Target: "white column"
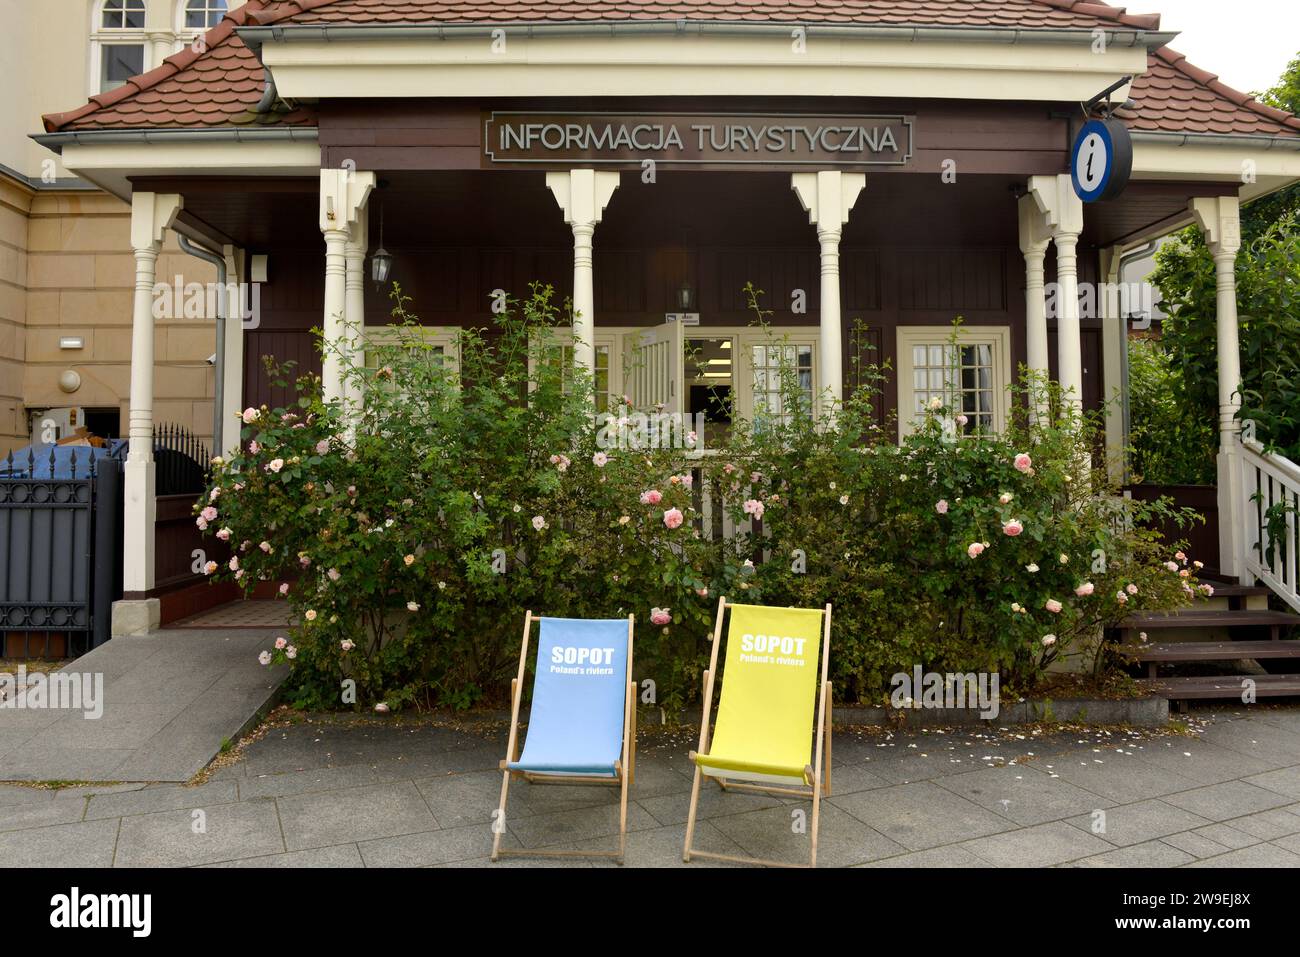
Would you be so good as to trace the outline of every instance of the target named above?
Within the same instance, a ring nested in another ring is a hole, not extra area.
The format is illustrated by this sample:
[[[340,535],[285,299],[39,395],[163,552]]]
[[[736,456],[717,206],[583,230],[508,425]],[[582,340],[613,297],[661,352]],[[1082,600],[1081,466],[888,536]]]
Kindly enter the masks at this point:
[[[214,454],[231,455],[238,447],[242,423],[235,420],[242,407],[245,309],[254,301],[249,276],[249,258],[246,251],[232,245],[224,245],[222,254],[226,262],[227,275],[224,367],[222,385],[221,435],[214,439]]]
[[[573,317],[574,357],[575,367],[585,369],[595,378],[594,323],[593,239],[595,226],[600,222],[605,208],[619,184],[619,174],[615,172],[574,169],[547,173],[546,181],[573,232],[574,240]]]
[[[1056,263],[1058,294],[1057,321],[1058,378],[1061,388],[1063,405],[1071,405],[1077,413],[1082,407],[1082,365],[1077,273],[1077,242],[1083,226],[1082,202],[1075,193],[1068,174],[1031,176],[1029,188],[1036,204],[1042,211],[1056,248]]]
[[[865,184],[865,174],[836,171],[792,174],[792,186],[811,223],[816,226],[820,247],[820,328],[818,361],[822,370],[819,389],[823,414],[832,420],[836,409],[843,401],[842,325],[840,295],[839,248],[842,228]]]
[[[321,169],[319,223],[325,241],[325,281],[323,323],[322,391],[325,401],[344,400],[344,356],[347,345],[344,332],[347,308],[346,271],[347,245],[375,181],[374,172],[358,172],[342,169]]]
[[[367,207],[363,205],[352,227],[351,236],[345,248],[345,262],[346,276],[344,344],[348,363],[354,365],[360,361],[361,351],[361,339],[364,326],[365,260],[368,249],[368,224]],[[362,401],[360,382],[354,377],[349,377],[344,383],[344,396],[351,415],[358,416]]]
[[[1235,259],[1241,243],[1238,198],[1230,196],[1192,199],[1190,208],[1204,234],[1215,263],[1217,316],[1218,406],[1220,445],[1217,461],[1219,524],[1220,570],[1231,578],[1243,575],[1245,510],[1240,443],[1241,373],[1235,273]]]
[[[1125,316],[1125,302],[1120,289],[1121,276],[1120,266],[1123,250],[1122,246],[1113,246],[1100,250],[1100,274],[1103,286],[1097,298],[1102,324],[1103,396],[1106,402],[1105,441],[1108,476],[1115,484],[1123,483],[1126,476],[1126,436],[1124,426],[1124,385],[1122,371],[1126,359],[1128,322]]]
[[[132,197],[131,240],[135,261],[128,432],[129,442],[124,472],[124,529],[123,608],[114,608],[114,634],[145,631],[157,622],[157,599],[149,606],[147,594],[155,583],[154,552],[156,506],[155,495],[155,466],[152,458],[155,336],[154,293],[157,260],[165,231],[172,226],[183,205],[180,195],[137,192]]]
[[[1019,240],[1025,263],[1026,285],[1026,363],[1039,385],[1045,385],[1049,372],[1048,331],[1044,282],[1044,262],[1046,249],[1051,239],[1051,231],[1033,193],[1027,193],[1018,200]],[[1034,412],[1039,417],[1046,415],[1046,396],[1039,394]]]

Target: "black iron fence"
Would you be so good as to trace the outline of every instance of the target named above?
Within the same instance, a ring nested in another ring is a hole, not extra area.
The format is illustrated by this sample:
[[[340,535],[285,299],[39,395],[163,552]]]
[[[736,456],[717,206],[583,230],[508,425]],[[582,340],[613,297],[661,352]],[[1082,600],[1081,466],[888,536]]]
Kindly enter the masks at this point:
[[[32,640],[39,641],[41,657],[72,657],[109,639],[112,603],[121,591],[121,463],[89,447],[50,448],[48,458],[28,450],[25,457],[10,455],[0,465],[0,655],[32,657]]]

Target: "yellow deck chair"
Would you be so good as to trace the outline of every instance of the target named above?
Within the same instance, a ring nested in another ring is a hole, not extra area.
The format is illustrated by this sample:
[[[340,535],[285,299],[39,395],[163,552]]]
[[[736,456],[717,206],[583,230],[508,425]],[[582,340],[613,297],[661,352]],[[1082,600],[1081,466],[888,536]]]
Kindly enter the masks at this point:
[[[695,768],[683,857],[689,863],[691,856],[776,866],[804,866],[695,850],[692,844],[702,778],[713,778],[723,788],[812,798],[810,867],[816,867],[820,798],[831,794],[831,684],[827,678],[832,610],[769,607],[729,603],[724,596],[719,602],[709,669],[704,672],[704,702],[698,751],[689,752]],[[710,738],[709,722],[724,617],[729,609],[731,617],[728,631],[725,674],[714,733]]]

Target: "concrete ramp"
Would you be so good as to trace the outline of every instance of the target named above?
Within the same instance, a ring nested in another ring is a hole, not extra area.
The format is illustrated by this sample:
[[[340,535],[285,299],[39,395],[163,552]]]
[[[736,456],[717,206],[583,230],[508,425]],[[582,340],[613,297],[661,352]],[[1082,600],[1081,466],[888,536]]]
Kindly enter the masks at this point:
[[[78,708],[0,708],[0,781],[52,781],[177,782],[189,780],[219,752],[223,743],[243,733],[271,702],[288,669],[263,667],[256,658],[285,629],[187,629],[160,630],[143,636],[118,637],[61,668],[59,674],[77,676],[83,690],[102,679],[101,714],[95,718],[82,698]]]

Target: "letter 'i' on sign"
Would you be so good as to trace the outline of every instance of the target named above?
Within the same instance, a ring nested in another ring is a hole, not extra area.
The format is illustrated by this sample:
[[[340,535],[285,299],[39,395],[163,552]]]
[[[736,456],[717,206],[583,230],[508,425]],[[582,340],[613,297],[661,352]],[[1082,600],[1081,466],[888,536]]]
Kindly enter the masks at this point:
[[[1072,148],[1070,165],[1072,185],[1076,194],[1082,201],[1089,203],[1116,198],[1123,191],[1130,177],[1132,166],[1132,144],[1128,129],[1118,119],[1089,120],[1080,130]]]

